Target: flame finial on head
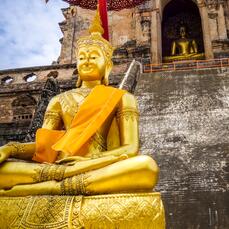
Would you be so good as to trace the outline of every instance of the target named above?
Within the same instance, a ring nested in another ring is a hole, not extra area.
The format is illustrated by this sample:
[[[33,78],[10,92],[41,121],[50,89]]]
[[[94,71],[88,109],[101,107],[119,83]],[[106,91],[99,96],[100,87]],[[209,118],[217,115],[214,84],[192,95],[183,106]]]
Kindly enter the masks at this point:
[[[100,33],[102,36],[104,33],[104,29],[103,29],[101,20],[98,7],[97,6],[96,14],[89,29],[90,34],[95,33]]]
[[[77,42],[76,53],[78,53],[79,48],[92,45],[96,45],[100,47],[103,52],[105,57],[108,62],[112,60],[111,59],[113,54],[113,50],[114,50],[111,44],[105,39],[102,36],[104,32],[104,29],[103,29],[100,17],[99,11],[98,8],[95,16],[89,29],[89,31],[90,35],[79,38]]]

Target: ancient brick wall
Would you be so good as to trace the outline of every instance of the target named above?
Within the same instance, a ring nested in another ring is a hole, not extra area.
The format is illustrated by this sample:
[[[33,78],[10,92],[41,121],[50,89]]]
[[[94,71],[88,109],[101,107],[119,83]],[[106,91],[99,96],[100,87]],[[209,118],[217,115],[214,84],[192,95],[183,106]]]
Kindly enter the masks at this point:
[[[152,6],[152,2],[147,2],[146,4],[136,8],[132,9],[126,9],[119,11],[113,11],[109,12],[109,27],[110,41],[116,49],[115,54],[115,59],[120,58],[131,58],[135,57],[142,58],[142,57],[146,58],[150,56],[150,22],[151,18],[149,10],[150,10]],[[82,36],[88,35],[88,29],[94,16],[95,12],[78,7],[69,7],[71,8],[64,9],[63,12],[66,20],[60,23],[60,27],[63,33],[63,39],[61,40],[62,46],[61,53],[58,61],[62,64],[75,62],[75,53],[76,41]]]
[[[172,229],[227,229],[229,224],[228,191],[228,163],[229,141],[229,68],[215,69],[185,71],[165,72],[150,74],[143,74],[139,79],[135,93],[139,101],[140,115],[140,127],[141,153],[152,155],[158,163],[160,168],[160,180],[156,189],[162,193],[166,211],[167,228]]]
[[[33,119],[34,112],[42,90],[48,77],[52,75],[57,75],[58,80],[62,82],[62,90],[66,90],[73,87],[77,75],[74,75],[75,65],[64,65],[60,66],[54,65],[46,66],[16,69],[4,70],[0,71],[0,110],[1,108],[0,117],[0,145],[6,144],[9,141],[23,141],[26,135],[32,119]],[[9,78],[13,79],[9,81],[4,80]],[[30,77],[28,80],[28,76]]]
[[[162,38],[160,34],[162,29],[164,11],[164,7],[172,1],[166,0],[157,1],[151,0],[133,9],[126,9],[119,11],[113,11],[109,12],[109,25],[110,41],[115,48],[114,57],[115,60],[135,58],[142,62],[146,63],[152,61],[155,63],[161,62],[162,58],[161,48],[162,44]],[[199,12],[201,12],[202,28],[204,34],[203,38],[205,45],[205,53],[207,58],[216,58],[229,56],[229,39],[228,35],[229,27],[229,6],[227,0],[200,0],[195,2]],[[62,10],[65,17],[64,21],[60,23],[60,27],[63,33],[61,53],[59,59],[59,63],[63,64],[75,62],[75,54],[76,40],[85,35],[88,35],[88,30],[94,15],[94,11],[84,9],[77,7],[71,7]],[[179,23],[174,24],[174,29],[178,29]],[[157,54],[155,54],[155,50],[159,50]],[[191,30],[196,28],[188,28]]]
[[[206,0],[207,9],[208,11],[208,15],[210,30],[210,35],[212,42],[212,46],[215,58],[222,57],[227,57],[229,56],[228,52],[229,52],[229,35],[228,31],[229,27],[229,6],[228,1],[213,0]]]
[[[50,73],[53,74],[57,74],[60,81],[70,80],[73,78],[74,66],[72,65],[65,65],[63,66],[48,66],[17,69],[4,70],[0,71],[0,106],[1,110],[0,117],[0,123],[10,123],[17,120],[13,120],[19,118],[23,121],[27,121],[32,119],[31,115],[32,115],[36,105],[37,100],[39,99],[39,95]],[[20,117],[16,117],[17,113],[22,115]],[[9,81],[5,81],[5,79],[12,79]]]

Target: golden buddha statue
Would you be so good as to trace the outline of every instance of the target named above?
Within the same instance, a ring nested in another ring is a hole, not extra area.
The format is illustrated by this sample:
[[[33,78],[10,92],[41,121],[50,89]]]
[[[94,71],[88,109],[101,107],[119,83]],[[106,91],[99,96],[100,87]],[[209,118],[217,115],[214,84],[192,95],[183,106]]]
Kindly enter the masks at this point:
[[[80,38],[77,44],[77,65],[79,76],[77,88],[60,94],[51,100],[47,108],[42,128],[37,131],[35,143],[22,143],[12,142],[0,147],[0,196],[8,196],[45,195],[80,194],[87,195],[108,193],[150,191],[157,183],[159,169],[155,161],[150,156],[137,156],[139,148],[138,123],[138,113],[136,100],[133,95],[120,89],[108,87],[108,77],[112,67],[111,60],[113,49],[109,42],[102,38],[103,29],[100,24],[98,13],[90,29],[90,36]],[[28,161],[7,160],[9,157]]]
[[[167,57],[164,57],[164,61],[167,62],[182,60],[201,59],[205,58],[203,53],[199,53],[198,50],[197,41],[196,43],[195,39],[188,39],[186,36],[186,28],[183,26],[181,26],[179,31],[180,33],[180,38],[172,42],[171,51],[171,56]]]
[[[101,35],[103,31],[98,13],[90,29],[90,35],[79,39],[76,52],[79,77],[77,83],[77,88],[57,95],[51,100],[47,108],[42,128],[37,130],[35,143],[24,143],[12,142],[0,147],[0,213],[1,217],[0,222],[1,228],[43,228],[58,229],[67,228],[122,229],[129,228],[133,229],[142,228],[165,229],[164,209],[159,193],[151,192],[157,182],[159,169],[156,163],[151,157],[137,155],[139,150],[138,119],[137,103],[133,95],[123,90],[107,86],[109,74],[112,68],[111,60],[113,49],[109,42],[103,39]]]

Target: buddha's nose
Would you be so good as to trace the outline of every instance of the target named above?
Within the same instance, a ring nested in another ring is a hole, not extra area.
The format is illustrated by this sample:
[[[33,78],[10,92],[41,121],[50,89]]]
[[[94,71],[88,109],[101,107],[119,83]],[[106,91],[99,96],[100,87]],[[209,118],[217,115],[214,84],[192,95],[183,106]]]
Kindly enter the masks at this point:
[[[89,64],[89,58],[87,56],[85,64],[87,67]]]
[[[89,65],[90,61],[90,58],[88,56],[86,59],[86,65]]]

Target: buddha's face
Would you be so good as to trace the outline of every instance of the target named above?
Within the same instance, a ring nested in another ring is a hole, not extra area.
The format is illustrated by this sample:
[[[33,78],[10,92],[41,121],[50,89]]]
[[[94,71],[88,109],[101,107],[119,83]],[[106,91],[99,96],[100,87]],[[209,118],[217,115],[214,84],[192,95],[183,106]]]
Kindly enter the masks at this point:
[[[105,75],[106,65],[106,60],[102,51],[101,48],[95,45],[91,45],[89,46],[85,46],[81,48],[78,50],[77,61],[77,66],[80,78],[83,81],[89,81],[102,80]]]
[[[182,26],[181,28],[180,26],[180,34],[183,39],[186,35],[186,28]]]

